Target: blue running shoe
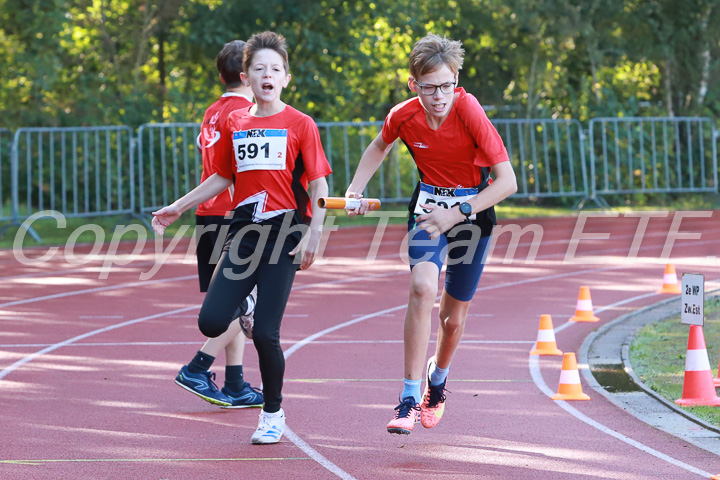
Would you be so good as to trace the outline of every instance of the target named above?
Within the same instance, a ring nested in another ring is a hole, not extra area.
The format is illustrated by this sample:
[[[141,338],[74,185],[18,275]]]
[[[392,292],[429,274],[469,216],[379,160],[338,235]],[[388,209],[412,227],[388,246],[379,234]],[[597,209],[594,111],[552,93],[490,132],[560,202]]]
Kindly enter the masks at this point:
[[[237,408],[237,409],[241,408],[262,407],[264,401],[262,392],[258,389],[252,386],[247,382],[245,382],[243,387],[240,392],[236,393],[229,390],[225,387],[222,388],[221,393],[225,395],[232,403],[231,405],[221,407],[230,409]]]
[[[214,382],[215,374],[208,371],[197,373],[191,373],[185,364],[180,370],[175,379],[175,383],[186,390],[200,397],[206,401],[213,404],[223,406],[231,406],[232,402],[228,397],[219,390]]]

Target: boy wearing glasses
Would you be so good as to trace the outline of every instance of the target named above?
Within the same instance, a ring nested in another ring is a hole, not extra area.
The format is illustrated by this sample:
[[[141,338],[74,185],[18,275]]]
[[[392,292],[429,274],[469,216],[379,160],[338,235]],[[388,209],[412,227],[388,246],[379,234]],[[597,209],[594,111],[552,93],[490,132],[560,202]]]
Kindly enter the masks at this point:
[[[448,370],[462,335],[468,311],[484,266],[484,258],[496,220],[493,206],[517,191],[515,176],[504,144],[475,97],[456,85],[464,54],[460,42],[430,34],[416,42],[410,56],[410,74],[407,87],[418,95],[394,107],[386,118],[381,132],[366,149],[345,196],[362,199],[362,192],[398,138],[407,146],[418,168],[420,179],[409,205],[408,250],[411,272],[409,299],[404,326],[404,384],[394,416],[387,425],[388,433],[409,434],[419,418],[424,428],[433,428],[444,414]],[[438,292],[439,275],[447,256],[447,270],[440,302],[438,338],[435,354],[425,362],[431,331],[431,315]],[[359,208],[349,211],[350,215],[365,214],[369,209],[366,201]],[[420,391],[423,376],[426,380],[425,390]]]

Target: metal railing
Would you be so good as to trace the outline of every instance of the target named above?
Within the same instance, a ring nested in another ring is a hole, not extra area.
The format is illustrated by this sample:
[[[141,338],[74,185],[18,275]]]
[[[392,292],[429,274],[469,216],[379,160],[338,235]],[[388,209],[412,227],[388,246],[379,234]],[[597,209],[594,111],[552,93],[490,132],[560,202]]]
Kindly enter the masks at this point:
[[[587,197],[588,181],[582,125],[576,120],[532,119],[507,119],[491,121],[504,141],[517,178],[518,190],[514,197],[519,198],[564,197]]]
[[[125,126],[103,126],[97,127],[39,128],[21,128],[15,132],[12,145],[13,191],[12,202],[13,218],[16,222],[42,210],[55,210],[69,217],[96,216],[133,213],[135,209],[134,199],[135,185],[132,140],[132,130]]]
[[[200,123],[142,124],[135,135],[128,126],[60,128],[21,128],[12,135],[7,129],[0,129],[0,220],[18,222],[41,210],[56,210],[67,216],[89,216],[124,214],[146,214],[175,200],[200,183],[202,165],[201,156],[195,145]],[[717,132],[711,119],[682,117],[598,118],[590,120],[587,136],[577,120],[531,119],[500,119],[492,121],[505,143],[518,180],[517,198],[578,197],[581,205],[590,198],[601,206],[608,206],[602,196],[633,193],[718,192]],[[328,179],[331,195],[343,196],[365,149],[380,131],[383,122],[320,122],[318,126],[322,143],[334,173]],[[408,201],[418,178],[417,169],[407,149],[398,142],[366,187],[366,195],[380,198],[385,202]]]
[[[699,117],[631,117],[627,118],[593,118],[589,124],[589,145],[591,176],[591,197],[604,195],[637,193],[718,192],[718,170],[714,124],[711,119]]]
[[[196,146],[196,140],[200,130],[200,123],[160,123],[156,124],[145,124],[139,127],[137,136],[138,160],[137,168],[138,174],[138,213],[143,214],[169,204],[192,189],[200,183],[202,167],[201,155]]]
[[[9,129],[0,128],[0,221],[5,221],[12,220],[12,194],[13,190],[12,185],[12,164],[11,157],[12,133]]]

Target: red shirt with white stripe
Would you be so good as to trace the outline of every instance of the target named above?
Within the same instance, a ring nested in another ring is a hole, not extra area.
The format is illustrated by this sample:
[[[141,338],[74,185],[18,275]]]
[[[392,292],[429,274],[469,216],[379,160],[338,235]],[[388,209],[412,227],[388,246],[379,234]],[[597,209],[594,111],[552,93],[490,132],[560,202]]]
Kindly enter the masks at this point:
[[[433,130],[428,125],[423,107],[417,96],[395,106],[386,117],[382,130],[382,138],[385,143],[392,144],[398,137],[405,143],[421,173],[421,180],[426,184],[443,187],[466,188],[477,186],[483,181],[481,167],[491,167],[498,163],[509,160],[508,154],[501,138],[487,117],[477,99],[462,88],[455,88],[456,99],[447,117],[438,130]]]
[[[218,159],[226,157],[232,158],[232,150],[227,148],[227,143],[221,141],[228,115],[235,110],[249,107],[254,104],[248,98],[238,93],[226,92],[206,110],[202,123],[201,130],[197,140],[197,145],[201,152],[203,167],[201,181],[202,183],[216,171],[214,165]],[[216,197],[197,206],[196,215],[205,216],[224,216],[235,207],[229,189]]]

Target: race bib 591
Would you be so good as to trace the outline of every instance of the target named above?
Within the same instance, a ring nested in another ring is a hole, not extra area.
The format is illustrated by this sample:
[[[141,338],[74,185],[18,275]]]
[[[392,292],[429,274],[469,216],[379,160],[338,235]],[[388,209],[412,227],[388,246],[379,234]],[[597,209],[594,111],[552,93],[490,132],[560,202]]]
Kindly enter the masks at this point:
[[[233,147],[235,156],[236,172],[242,172],[252,170],[286,170],[287,144],[287,129],[251,129],[249,130],[233,132]]]
[[[430,210],[422,208],[420,205],[435,205],[447,209],[468,201],[478,193],[477,188],[458,188],[438,187],[426,184],[421,182],[418,199],[413,213],[418,215],[430,213]],[[476,215],[474,214],[467,218],[475,221]]]

